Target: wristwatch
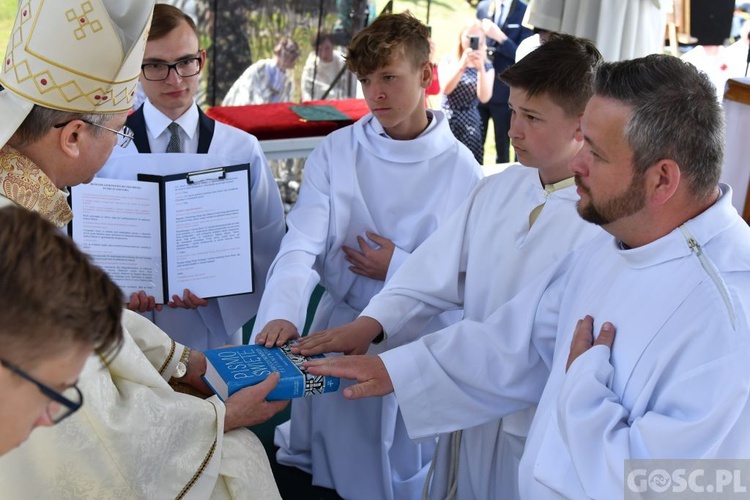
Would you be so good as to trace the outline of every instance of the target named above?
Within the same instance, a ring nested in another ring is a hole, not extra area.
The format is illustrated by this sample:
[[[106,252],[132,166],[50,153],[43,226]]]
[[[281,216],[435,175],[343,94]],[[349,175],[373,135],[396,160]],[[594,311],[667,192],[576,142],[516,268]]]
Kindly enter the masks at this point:
[[[179,361],[176,366],[175,370],[172,376],[172,379],[181,379],[186,375],[188,366],[189,356],[192,350],[188,347],[185,347],[183,351],[182,355]]]

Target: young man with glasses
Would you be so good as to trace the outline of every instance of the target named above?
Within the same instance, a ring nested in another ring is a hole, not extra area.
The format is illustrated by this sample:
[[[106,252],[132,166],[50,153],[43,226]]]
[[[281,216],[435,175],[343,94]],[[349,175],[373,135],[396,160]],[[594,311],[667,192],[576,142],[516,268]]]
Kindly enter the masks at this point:
[[[143,291],[131,295],[128,307],[145,315],[176,340],[193,348],[204,349],[242,343],[242,326],[256,315],[270,264],[277,252],[284,233],[284,214],[277,186],[256,137],[207,117],[195,102],[194,97],[200,82],[200,73],[205,61],[205,51],[199,48],[199,38],[194,21],[179,9],[168,4],[158,4],[155,8],[141,69],[140,83],[147,99],[141,107],[128,117],[127,123],[134,133],[134,149],[141,153],[181,152],[219,155],[228,164],[251,163],[251,189],[253,256],[255,279],[255,293],[205,300],[186,289],[163,306]],[[131,162],[111,161],[98,175],[104,177],[136,176]],[[185,168],[190,171],[189,161]]]
[[[83,364],[92,351],[101,356],[108,357],[119,348],[122,338],[120,319],[122,312],[122,293],[102,270],[92,265],[87,257],[62,233],[51,223],[33,212],[16,207],[5,207],[0,210],[0,313],[3,319],[0,325],[0,390],[3,403],[0,407],[0,456],[25,441],[35,427],[56,425],[82,407],[83,397],[77,383]],[[39,268],[45,268],[45,274],[39,273]]]
[[[0,456],[25,441],[36,427],[56,425],[82,407],[83,396],[77,384],[79,374],[91,351],[108,358],[122,343],[120,320],[122,309],[122,296],[119,289],[102,270],[92,265],[86,255],[79,251],[73,242],[37,213],[10,206],[0,209],[0,315],[4,319],[0,325],[0,397],[4,403],[0,406]]]
[[[29,387],[29,377],[59,393],[76,383],[86,403],[60,425],[37,431],[22,446],[0,458],[0,480],[3,498],[79,498],[83,492],[93,498],[249,498],[252,492],[259,498],[279,498],[265,452],[257,438],[243,427],[263,422],[287,404],[264,400],[279,380],[277,375],[222,402],[216,397],[196,397],[174,391],[168,382],[174,378],[207,396],[210,392],[200,378],[205,369],[205,358],[200,351],[187,349],[136,313],[122,309],[125,297],[117,297],[124,340],[121,349],[109,359],[95,356],[71,359],[78,371],[53,374],[38,362],[64,334],[52,328],[75,317],[97,331],[95,302],[74,292],[68,270],[42,264],[28,278],[51,283],[46,305],[42,299],[25,303],[18,293],[3,301],[0,307],[28,306],[33,312],[22,326],[26,335],[45,307],[57,306],[56,323],[35,336],[35,349],[27,360],[0,344],[0,376],[9,376],[17,387]],[[57,0],[53,2],[26,3],[20,6],[13,31],[15,39],[34,40],[33,52],[25,42],[10,46],[0,70],[0,175],[0,206],[15,204],[38,213],[61,229],[72,219],[65,187],[89,181],[113,151],[133,102],[154,0],[93,0],[85,16],[75,19],[76,30],[55,29],[69,22],[67,13],[81,9],[78,0]],[[41,395],[50,420],[59,420],[65,412],[49,401],[46,389]],[[0,258],[9,266],[19,265],[16,260],[1,243]],[[74,407],[81,401],[74,389],[72,394],[62,394]],[[16,411],[4,395],[0,413]],[[14,315],[0,313],[3,328]],[[75,302],[81,301],[87,306],[81,312]]]

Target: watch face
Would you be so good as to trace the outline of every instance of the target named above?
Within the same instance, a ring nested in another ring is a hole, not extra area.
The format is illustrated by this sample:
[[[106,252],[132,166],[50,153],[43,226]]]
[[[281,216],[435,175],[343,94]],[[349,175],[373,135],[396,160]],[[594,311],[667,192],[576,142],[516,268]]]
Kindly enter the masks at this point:
[[[173,378],[183,378],[187,371],[187,366],[182,362],[178,362],[174,373]]]

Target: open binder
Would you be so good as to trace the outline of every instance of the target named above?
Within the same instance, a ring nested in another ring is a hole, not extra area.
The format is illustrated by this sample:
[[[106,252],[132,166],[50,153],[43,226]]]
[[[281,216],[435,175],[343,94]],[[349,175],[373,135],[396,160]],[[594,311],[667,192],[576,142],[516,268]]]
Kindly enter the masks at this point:
[[[184,288],[203,298],[209,298],[254,292],[252,245],[249,163],[169,175],[138,174],[138,180],[95,178],[91,183],[72,187],[70,201],[75,217],[68,230],[80,248],[92,256],[95,263],[106,271],[127,295],[142,290],[155,297],[158,303],[167,303],[172,295],[182,296]]]

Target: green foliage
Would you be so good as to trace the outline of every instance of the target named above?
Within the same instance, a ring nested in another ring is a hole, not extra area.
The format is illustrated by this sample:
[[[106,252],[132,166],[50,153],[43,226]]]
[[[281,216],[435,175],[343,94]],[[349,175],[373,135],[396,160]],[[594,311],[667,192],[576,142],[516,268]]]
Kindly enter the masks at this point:
[[[8,18],[12,21],[16,13],[18,4],[17,0],[0,0],[0,19],[4,20]]]
[[[0,46],[4,54],[16,14],[17,8],[17,0],[0,0]]]

